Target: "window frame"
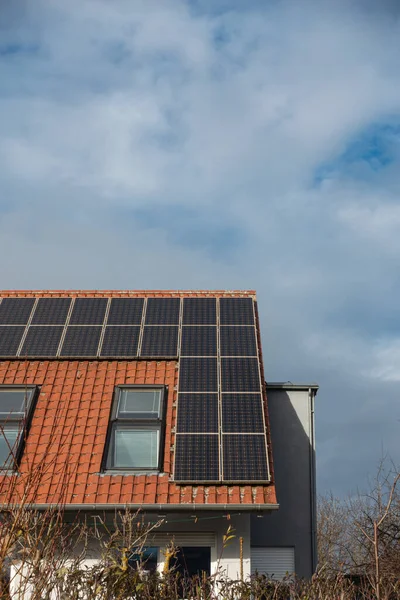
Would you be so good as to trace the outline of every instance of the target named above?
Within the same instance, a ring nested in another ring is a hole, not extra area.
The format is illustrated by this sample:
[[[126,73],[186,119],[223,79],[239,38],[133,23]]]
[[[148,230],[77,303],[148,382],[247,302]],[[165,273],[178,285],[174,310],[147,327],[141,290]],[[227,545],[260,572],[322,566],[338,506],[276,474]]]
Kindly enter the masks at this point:
[[[6,413],[0,412],[0,436],[3,436],[3,429],[6,430],[8,425],[18,425],[18,434],[15,446],[13,446],[14,453],[14,457],[10,456],[8,460],[9,464],[0,464],[0,476],[9,473],[14,473],[18,470],[25,447],[25,443],[29,433],[38,396],[39,389],[38,385],[0,384],[0,398],[2,391],[20,391],[27,395],[22,416],[21,413],[16,414],[11,412],[4,416]]]
[[[167,386],[163,385],[156,385],[122,384],[115,387],[111,409],[102,463],[102,472],[119,474],[124,473],[131,474],[158,473],[162,471],[164,456],[165,434],[165,414],[167,403]],[[123,466],[119,467],[113,464],[113,453],[115,446],[115,431],[119,429],[158,431],[158,448],[157,465],[154,467],[131,467]],[[121,393],[123,390],[142,391],[160,391],[160,407],[158,417],[148,417],[144,418],[132,417],[122,417],[118,415],[118,407]]]

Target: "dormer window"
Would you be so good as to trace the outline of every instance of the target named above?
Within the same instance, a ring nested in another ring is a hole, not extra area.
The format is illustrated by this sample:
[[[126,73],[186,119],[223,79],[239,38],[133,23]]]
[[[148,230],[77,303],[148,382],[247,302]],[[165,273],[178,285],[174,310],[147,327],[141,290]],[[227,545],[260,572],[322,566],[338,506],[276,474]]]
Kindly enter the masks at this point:
[[[19,462],[30,423],[30,418],[36,386],[0,386],[0,471],[14,470]]]
[[[163,386],[119,386],[115,392],[107,443],[105,461],[105,470],[137,472],[159,471],[161,466],[163,439],[163,415],[165,390]]]

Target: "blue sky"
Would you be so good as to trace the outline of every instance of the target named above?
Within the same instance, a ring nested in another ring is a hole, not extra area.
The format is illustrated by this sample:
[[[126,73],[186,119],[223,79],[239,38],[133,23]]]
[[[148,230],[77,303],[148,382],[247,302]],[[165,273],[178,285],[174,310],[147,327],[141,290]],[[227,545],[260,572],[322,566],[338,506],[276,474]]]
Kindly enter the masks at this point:
[[[384,451],[399,463],[400,298],[400,169],[400,11],[396,2],[304,0],[278,0],[261,2],[195,1],[61,0],[5,0],[0,7],[0,231],[2,288],[256,288],[263,331],[265,368],[268,381],[317,381],[321,388],[317,400],[319,490],[344,494],[364,485]]]

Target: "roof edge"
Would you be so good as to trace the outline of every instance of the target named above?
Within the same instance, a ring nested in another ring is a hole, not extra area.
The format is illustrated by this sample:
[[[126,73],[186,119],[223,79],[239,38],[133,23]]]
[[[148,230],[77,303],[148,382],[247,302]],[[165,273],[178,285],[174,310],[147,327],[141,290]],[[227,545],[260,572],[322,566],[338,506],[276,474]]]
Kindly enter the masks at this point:
[[[316,382],[307,384],[305,383],[294,383],[287,381],[289,382],[266,382],[267,389],[280,389],[303,390],[307,390],[311,389],[317,391],[319,390],[319,386]]]
[[[76,504],[67,504],[63,505],[57,504],[42,504],[32,503],[28,508],[35,510],[47,510],[53,508],[57,508],[63,511],[85,511],[99,510],[104,511],[129,509],[147,511],[159,511],[161,510],[179,512],[190,510],[191,511],[205,511],[210,510],[252,512],[261,512],[279,509],[279,504],[275,503],[261,504],[198,504],[194,503],[184,504],[132,504],[128,503],[124,504],[100,504],[96,503]],[[5,506],[6,511],[9,507]]]
[[[24,294],[39,295],[45,294],[56,295],[64,294],[67,295],[77,295],[81,294],[88,295],[97,294],[110,296],[115,295],[160,295],[182,295],[186,296],[195,295],[209,295],[211,296],[224,294],[234,296],[239,295],[256,296],[256,290],[249,290],[209,289],[174,290],[160,289],[85,289],[27,289],[25,290],[19,289],[0,290],[0,295],[6,294],[9,295],[26,295]]]

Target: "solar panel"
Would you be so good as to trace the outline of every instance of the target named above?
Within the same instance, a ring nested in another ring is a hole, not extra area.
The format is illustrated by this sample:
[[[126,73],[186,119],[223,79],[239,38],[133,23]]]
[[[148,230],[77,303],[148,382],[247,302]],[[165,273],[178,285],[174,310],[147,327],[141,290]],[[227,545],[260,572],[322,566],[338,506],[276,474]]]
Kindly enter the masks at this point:
[[[140,357],[176,357],[178,353],[177,347],[178,341],[178,327],[168,326],[144,326]]]
[[[181,352],[181,356],[217,356],[217,328],[214,326],[186,326],[182,328]]]
[[[107,323],[110,325],[141,325],[144,298],[112,298]]]
[[[56,356],[63,331],[63,326],[30,326],[24,341],[20,356]]]
[[[99,325],[103,323],[104,318],[107,305],[107,298],[76,298],[69,323],[73,325]]]
[[[146,324],[151,325],[177,325],[179,322],[180,302],[180,298],[150,298],[147,300],[146,319]]]
[[[80,357],[81,356],[96,356],[102,328],[101,327],[79,326],[67,327],[66,334],[60,354],[62,356]]]
[[[263,411],[262,398],[261,394],[222,394],[222,431],[225,433],[264,433]]]
[[[174,477],[176,481],[219,481],[219,439],[218,435],[207,435],[177,434],[175,444],[175,470]]]
[[[251,326],[221,326],[220,331],[220,350],[221,356],[257,356],[257,349],[255,332],[255,328]]]
[[[221,382],[222,392],[239,392],[243,391],[252,392],[260,392],[260,383],[258,363],[258,358],[221,358]]]
[[[3,298],[0,307],[0,324],[11,325],[25,325],[28,321],[36,298]]]
[[[180,392],[203,392],[205,391],[214,392],[218,391],[217,370],[217,358],[189,358],[180,358],[180,364],[179,387]]]
[[[179,394],[178,400],[177,433],[218,433],[218,394]]]
[[[25,328],[24,326],[0,326],[0,356],[12,356],[16,355],[19,345],[22,339]]]
[[[127,357],[136,357],[137,353],[140,330],[140,326],[106,326],[105,333],[100,354],[102,356]]]
[[[266,443],[264,435],[241,435],[223,434],[223,479],[227,481],[265,481],[269,479],[267,462]]]
[[[250,325],[254,324],[253,302],[251,298],[220,298],[220,325]]]
[[[216,298],[185,298],[183,301],[183,324],[186,325],[211,325],[216,324],[217,320],[216,315]]]
[[[40,298],[36,306],[34,314],[31,323],[34,325],[61,325],[65,324],[71,302],[71,298]]]

